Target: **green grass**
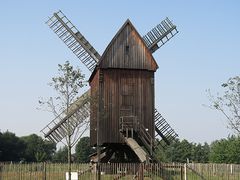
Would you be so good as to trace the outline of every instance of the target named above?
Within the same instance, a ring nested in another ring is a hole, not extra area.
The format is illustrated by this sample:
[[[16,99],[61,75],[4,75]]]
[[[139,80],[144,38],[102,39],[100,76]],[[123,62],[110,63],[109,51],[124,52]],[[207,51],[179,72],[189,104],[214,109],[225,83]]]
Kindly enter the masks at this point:
[[[68,168],[67,164],[46,164],[41,163],[37,164],[0,164],[0,180],[42,180],[46,178],[48,180],[65,180],[65,173],[67,172]],[[180,166],[166,165],[164,169],[157,167],[159,166],[149,165],[144,166],[137,164],[103,164],[102,167],[106,173],[101,175],[101,180],[112,180],[120,175],[120,169],[123,172],[128,172],[126,176],[122,176],[118,179],[125,180],[132,179],[138,171],[144,171],[144,180],[152,180],[150,179],[159,180],[180,180],[182,175],[183,178],[184,176],[183,168]],[[240,179],[240,168],[236,165],[232,166],[233,174],[230,173],[229,168],[231,166],[222,166],[218,165],[214,166],[207,164],[199,164],[199,166],[195,166],[195,170],[206,179],[215,180],[223,179],[221,180],[233,180]],[[85,171],[90,168],[90,164],[72,164],[72,171],[75,172],[84,173],[81,175],[79,175],[79,180],[95,180],[96,174],[93,170]],[[188,169],[187,174],[188,180],[201,180],[201,177],[196,174],[192,170]]]

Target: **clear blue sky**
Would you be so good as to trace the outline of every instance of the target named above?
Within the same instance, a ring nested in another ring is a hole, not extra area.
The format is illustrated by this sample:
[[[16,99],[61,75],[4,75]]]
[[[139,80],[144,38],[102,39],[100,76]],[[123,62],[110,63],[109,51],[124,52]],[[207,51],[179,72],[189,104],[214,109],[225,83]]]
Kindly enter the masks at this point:
[[[19,136],[35,133],[40,135],[40,129],[52,119],[52,115],[47,112],[36,110],[39,96],[45,97],[52,96],[53,92],[47,84],[57,71],[57,64],[70,60],[74,65],[78,65],[88,77],[89,73],[79,61],[44,23],[51,14],[60,8],[101,54],[112,38],[128,17],[141,35],[145,34],[167,16],[176,24],[180,33],[153,55],[159,66],[156,76],[156,105],[158,109],[177,132],[181,139],[185,138],[194,142],[207,142],[226,137],[230,133],[226,126],[224,118],[218,113],[203,106],[208,103],[205,90],[209,88],[216,92],[221,90],[220,85],[230,77],[239,75],[240,65],[240,37],[239,33],[240,25],[240,1],[207,0],[203,1],[139,1],[135,0],[131,1],[126,0],[118,1],[76,1],[72,0],[66,1],[34,1],[30,0],[16,1],[9,0],[1,2],[0,11],[0,20],[1,24],[0,35],[0,110],[1,114],[0,123],[0,128],[3,132],[7,130],[14,132]]]

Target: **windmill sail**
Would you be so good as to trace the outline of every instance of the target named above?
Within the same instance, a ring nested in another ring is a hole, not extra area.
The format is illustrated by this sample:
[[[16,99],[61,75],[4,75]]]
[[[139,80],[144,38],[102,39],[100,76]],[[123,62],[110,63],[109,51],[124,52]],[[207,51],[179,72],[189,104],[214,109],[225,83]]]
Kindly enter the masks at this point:
[[[74,132],[75,128],[84,123],[89,123],[87,119],[89,118],[90,114],[90,100],[89,96],[90,92],[89,90],[85,93],[72,104],[69,108],[68,114],[65,112],[62,113],[41,130],[41,131],[44,135],[44,137],[56,143],[57,143],[63,140],[69,133],[71,134]]]
[[[167,18],[164,20],[158,25],[152,29],[152,30],[142,37],[145,43],[152,53],[156,51],[156,50],[162,46],[174,36],[178,33],[178,32],[175,25]]]
[[[93,71],[95,67],[101,56],[99,54],[93,47],[77,29],[64,14],[60,11],[57,11],[59,12],[53,14],[46,23],[58,36],[68,47],[81,61],[90,71]]]
[[[169,145],[174,141],[175,141],[178,136],[178,135],[171,127],[166,121],[160,113],[159,113],[156,108],[154,114],[155,128],[156,134],[156,138],[158,138],[162,139],[165,143],[164,143],[161,141],[159,141],[161,146],[164,147],[166,146],[164,145]]]

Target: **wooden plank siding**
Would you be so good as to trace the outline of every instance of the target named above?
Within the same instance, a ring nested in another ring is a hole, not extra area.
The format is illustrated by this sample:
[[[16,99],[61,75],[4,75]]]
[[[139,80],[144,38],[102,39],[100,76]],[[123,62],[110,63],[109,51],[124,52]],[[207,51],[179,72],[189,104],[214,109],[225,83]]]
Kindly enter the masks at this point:
[[[90,83],[91,91],[90,111],[90,142],[91,146],[95,145],[97,141],[97,127],[98,111],[99,105],[98,107],[99,101],[99,69],[95,74],[95,75],[92,79]]]
[[[143,69],[153,71],[157,71],[155,70],[159,67],[158,66],[151,53],[143,41],[141,37],[132,24],[128,19],[126,22],[119,31],[110,43],[103,54],[101,59],[99,63],[99,67],[102,68],[110,68],[139,69]]]
[[[120,130],[119,123],[120,117],[125,116],[134,116],[138,122],[143,124],[146,129],[148,129],[150,135],[154,138],[154,73],[158,67],[151,53],[143,41],[141,37],[129,20],[128,19],[125,23],[114,37],[104,52],[98,64],[89,80],[90,82],[92,96],[96,96],[98,93],[97,104],[100,106],[95,106],[91,105],[90,128],[91,145],[96,145],[97,141],[97,122],[99,119],[99,142],[101,145],[113,143],[124,143],[123,139],[120,137],[119,128]]]
[[[103,72],[104,83],[103,88],[103,104],[102,109],[103,113],[100,119],[99,128],[99,136],[100,144],[113,143],[123,143],[123,142],[120,136],[119,129],[120,129],[119,124],[120,117],[125,116],[134,116],[139,123],[143,123],[144,127],[148,129],[151,136],[154,137],[154,98],[153,94],[154,88],[154,73],[150,71],[140,70],[133,70],[133,71],[118,69],[104,69]],[[92,143],[90,144],[96,144],[96,137],[91,137]],[[91,123],[91,129],[96,129],[96,123]],[[96,122],[93,118],[98,115],[91,115],[91,121]],[[94,130],[91,136],[96,135]],[[91,112],[96,112],[96,110],[92,110]]]

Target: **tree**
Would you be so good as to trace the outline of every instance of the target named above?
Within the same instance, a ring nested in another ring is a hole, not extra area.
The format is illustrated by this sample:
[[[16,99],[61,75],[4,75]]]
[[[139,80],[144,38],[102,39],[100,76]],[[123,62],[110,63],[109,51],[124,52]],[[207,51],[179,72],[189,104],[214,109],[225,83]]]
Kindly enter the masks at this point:
[[[173,149],[172,156],[173,162],[186,162],[188,158],[190,161],[192,158],[192,144],[188,142],[188,141],[184,139],[185,140],[182,140],[179,144],[175,144],[175,148]]]
[[[207,163],[209,160],[210,147],[209,146],[207,143],[204,143],[204,145],[201,145],[200,143],[198,144],[193,144],[192,149],[192,153],[191,160],[194,162],[203,163]]]
[[[48,160],[51,160],[54,152],[55,152],[56,148],[56,145],[50,141],[44,140],[39,136],[35,134],[32,134],[28,136],[21,137],[21,140],[23,140],[26,146],[24,153],[24,157],[26,161],[31,162],[40,162]]]
[[[54,153],[53,158],[53,162],[60,163],[64,163],[68,161],[68,147],[66,146],[62,147],[58,150],[58,151]]]
[[[78,143],[77,144],[75,148],[76,154],[77,162],[85,163],[90,162],[90,158],[89,157],[91,154],[95,152],[91,147],[90,144],[90,138],[88,137],[82,137]]]
[[[192,144],[185,140],[179,141],[181,140],[177,140],[174,142],[169,146],[168,145],[166,149],[162,149],[162,152],[158,154],[161,156],[160,159],[161,161],[170,162],[185,162],[188,160],[186,159],[191,159],[191,156]]]
[[[203,146],[202,147],[203,154],[202,155],[201,161],[202,163],[206,163],[209,162],[210,150],[210,145],[209,144],[205,142]]]
[[[214,97],[211,93],[209,89],[208,92],[209,99],[211,103],[210,107],[219,111],[225,116],[228,122],[228,127],[234,131],[235,133],[240,134],[240,76],[235,76],[237,77],[230,78],[227,82],[222,84],[222,86],[224,89],[223,95],[219,95],[218,93],[216,97]]]
[[[159,148],[159,152],[158,150],[157,155],[159,157],[160,161],[167,162],[181,162],[183,163],[187,161],[187,159],[190,161],[202,163],[205,163],[209,161],[209,157],[210,149],[209,145],[206,143],[204,143],[204,145],[193,143],[191,143],[184,139],[185,140],[179,141],[181,140],[177,140],[171,144],[172,145],[166,147],[165,149]]]
[[[8,131],[7,132],[1,133],[0,134],[0,161],[19,161],[23,158],[24,154],[25,145],[23,141],[16,136],[15,134]]]
[[[76,101],[79,90],[85,85],[84,77],[85,76],[81,73],[79,68],[74,69],[72,65],[70,65],[69,61],[67,61],[62,65],[58,64],[58,76],[52,78],[52,82],[49,85],[54,88],[58,95],[54,98],[50,97],[47,101],[40,100],[39,103],[42,105],[46,105],[48,109],[49,110],[54,114],[56,118],[60,118],[62,116],[58,116],[63,112],[67,115],[69,114],[69,109],[71,105],[72,104]],[[71,179],[71,152],[72,148],[77,142],[77,141],[83,133],[80,133],[76,132],[74,128],[73,131],[70,127],[70,118],[68,118],[67,121],[68,126],[67,129],[66,139],[66,143],[62,141],[68,148],[68,169],[69,179]],[[77,131],[83,130],[82,131],[86,130],[86,128],[82,129],[78,128]],[[73,137],[74,132],[75,131],[75,134]],[[76,134],[80,135],[78,137]]]
[[[210,162],[217,163],[234,163],[239,164],[240,162],[240,155],[239,157],[240,151],[240,138],[235,136],[231,136],[226,139],[223,139],[215,141],[211,144],[210,161]]]

